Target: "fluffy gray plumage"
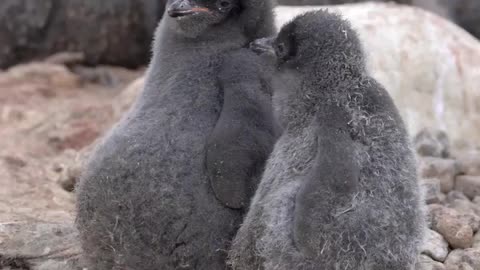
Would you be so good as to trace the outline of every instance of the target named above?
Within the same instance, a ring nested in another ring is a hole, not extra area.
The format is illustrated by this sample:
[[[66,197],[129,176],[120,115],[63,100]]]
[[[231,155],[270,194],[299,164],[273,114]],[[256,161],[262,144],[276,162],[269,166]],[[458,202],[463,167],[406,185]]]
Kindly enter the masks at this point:
[[[246,108],[238,104],[238,110],[256,115],[266,110],[255,107],[268,103],[266,86],[258,81],[257,63],[252,63],[242,75],[249,78],[244,87],[240,83],[233,85],[222,80],[226,75],[225,58],[234,63],[240,53],[251,59],[251,53],[239,49],[255,39],[273,33],[273,23],[270,1],[262,0],[170,0],[167,4],[168,16],[164,17],[156,32],[153,58],[147,74],[145,88],[130,111],[107,135],[94,152],[78,187],[76,222],[89,269],[96,270],[208,269],[212,270],[225,269],[227,250],[242,218],[242,211],[229,208],[215,197],[206,168],[206,142],[229,140],[228,136],[210,136],[218,124],[229,120],[228,115],[233,115],[228,104],[231,91],[237,91],[234,95],[241,96]],[[251,137],[253,146],[260,140],[265,148],[272,135],[265,131],[267,137],[255,138],[264,134],[246,131],[242,134],[231,134],[244,139],[244,133],[253,136],[241,141],[246,144]],[[220,191],[229,193],[228,183],[222,183]],[[239,165],[237,170],[243,172],[253,168],[246,168]],[[244,162],[249,166],[259,166],[255,163]],[[247,179],[234,179],[246,183]],[[221,77],[216,76],[224,69]],[[241,161],[247,157],[240,156]]]
[[[275,123],[271,105],[272,97],[271,87],[266,81],[271,71],[258,55],[247,49],[241,49],[229,54],[225,59],[219,75],[221,87],[224,91],[224,101],[220,117],[213,131],[209,137],[207,147],[206,165],[212,188],[217,198],[228,207],[236,209],[244,209],[248,207],[250,200],[254,193],[263,172],[265,163],[271,152],[279,130]]]
[[[367,74],[361,43],[349,24],[337,15],[322,11],[303,14],[283,27],[277,38],[269,41],[262,40],[255,45],[257,49],[264,49],[268,43],[275,51],[277,70],[273,83],[275,113],[285,129],[275,146],[247,215],[233,242],[229,256],[233,269],[262,269],[289,270],[293,269],[356,270],[411,270],[414,266],[424,226],[414,159],[405,127],[393,102],[383,87]]]

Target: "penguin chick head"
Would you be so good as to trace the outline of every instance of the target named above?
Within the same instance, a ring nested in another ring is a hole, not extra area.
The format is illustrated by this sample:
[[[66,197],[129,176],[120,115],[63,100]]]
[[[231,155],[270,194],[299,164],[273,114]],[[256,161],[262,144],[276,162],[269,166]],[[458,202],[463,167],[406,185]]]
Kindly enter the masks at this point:
[[[247,32],[246,35],[252,40],[261,36],[270,35],[273,31],[273,24],[272,5],[271,0],[168,0],[166,9],[168,16],[174,19],[179,29],[187,36],[195,37],[200,35],[208,30],[221,27],[227,25],[232,32],[234,26]]]
[[[258,53],[267,53],[271,55],[276,66],[276,70],[272,80],[274,92],[273,100],[276,118],[284,128],[308,122],[311,116],[315,114],[318,110],[332,106],[340,106],[348,95],[347,91],[351,88],[352,84],[361,77],[365,69],[364,58],[361,43],[357,35],[348,22],[337,15],[324,10],[320,10],[306,13],[297,17],[283,27],[275,38],[260,39],[251,43],[251,48]]]
[[[307,72],[318,69],[322,76],[325,76],[325,70],[320,70],[321,67],[329,67],[329,71],[343,68],[351,68],[364,69],[364,59],[362,46],[357,34],[350,25],[350,23],[337,14],[331,13],[326,10],[318,10],[305,13],[298,16],[290,22],[283,26],[276,38],[262,39],[256,41],[251,44],[252,49],[258,52],[269,52],[275,55],[277,66],[280,69],[292,69],[301,70]]]

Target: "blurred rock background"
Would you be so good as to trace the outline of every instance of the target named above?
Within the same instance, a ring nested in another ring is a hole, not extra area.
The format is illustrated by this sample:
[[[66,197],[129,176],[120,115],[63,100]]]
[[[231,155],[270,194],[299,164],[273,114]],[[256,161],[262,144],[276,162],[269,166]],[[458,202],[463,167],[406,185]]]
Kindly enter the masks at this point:
[[[81,172],[82,165],[95,143],[128,109],[143,86],[143,73],[149,57],[153,30],[163,13],[162,0],[117,0],[113,1],[67,0],[1,0],[0,5],[0,68],[0,116],[0,190],[0,269],[70,270],[82,268],[78,258],[80,253],[72,225],[74,214],[74,185]],[[420,9],[391,3],[359,3],[328,7],[340,12],[351,21],[363,41],[369,61],[368,66],[373,75],[385,86],[394,99],[411,132],[413,144],[418,155],[419,177],[424,191],[429,228],[417,266],[417,270],[480,270],[480,117],[480,40],[457,25],[479,36],[479,1],[412,0],[403,3],[426,7],[441,16]],[[278,7],[277,12],[278,26],[311,7]],[[278,0],[283,4],[336,4],[359,1],[299,1]]]

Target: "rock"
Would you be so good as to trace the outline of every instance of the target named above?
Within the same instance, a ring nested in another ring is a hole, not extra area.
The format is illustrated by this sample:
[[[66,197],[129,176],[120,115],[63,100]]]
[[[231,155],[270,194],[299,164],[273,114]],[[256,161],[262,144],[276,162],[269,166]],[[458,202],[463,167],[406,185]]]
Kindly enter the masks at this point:
[[[421,253],[429,256],[435,260],[440,262],[444,262],[448,254],[448,244],[441,234],[429,229],[427,230],[424,242],[421,248]]]
[[[424,193],[424,197],[426,204],[436,204],[441,203],[441,200],[442,202],[444,196],[446,196],[441,193],[441,189],[440,180],[438,179],[422,179],[421,184]]]
[[[432,205],[429,209],[430,211],[429,215],[431,216],[432,222],[432,229],[441,234],[453,248],[463,248],[463,249],[472,247],[473,243],[473,235],[474,231],[466,218],[453,209],[448,208],[441,206],[436,205]]]
[[[480,196],[480,176],[469,176],[463,175],[461,176],[457,176],[456,179],[455,185],[455,189],[462,192],[468,197],[473,200],[476,196]]]
[[[474,237],[473,244],[473,246],[471,247],[478,249],[480,249],[480,234],[478,231]]]
[[[463,264],[467,264],[461,267],[464,267],[469,266],[475,270],[480,269],[480,249],[469,248],[469,249],[462,250],[456,249],[458,250],[453,250],[448,256],[445,262],[445,266],[450,267],[458,267],[462,265]],[[452,268],[455,269],[459,269],[457,268]]]
[[[384,85],[396,104],[412,135],[416,134],[423,128],[436,128],[447,131],[452,145],[466,137],[473,142],[480,141],[480,113],[478,109],[480,102],[479,86],[480,74],[478,67],[480,60],[480,42],[455,24],[438,16],[417,8],[385,3],[364,3],[329,7],[333,11],[337,11],[344,15],[358,32],[368,56],[367,66],[374,78]],[[281,7],[276,8],[278,26],[282,25],[297,15],[313,8],[309,7]]]
[[[0,68],[5,68],[17,63],[48,56],[55,53],[67,51],[84,53],[86,63],[94,65],[100,63],[133,67],[147,64],[150,56],[150,49],[153,32],[163,12],[165,0],[105,0],[101,1],[69,0],[56,1],[52,0],[33,1],[25,0],[1,0],[0,5]]]
[[[38,90],[47,88],[48,89],[59,89],[61,90],[77,88],[80,86],[80,81],[78,77],[67,69],[66,67],[62,65],[37,62],[28,64],[18,65],[8,70],[4,73],[0,73],[0,92],[3,88],[6,91],[13,87],[18,88],[24,86]]]
[[[76,270],[82,269],[79,261],[81,250],[76,231],[71,223],[62,224],[36,223],[2,223],[0,226],[0,266],[16,269],[43,270]]]
[[[404,4],[408,4],[416,6],[435,13],[445,18],[449,18],[457,23],[475,36],[480,38],[480,19],[477,14],[480,14],[480,5],[478,1],[474,0],[444,1],[440,0],[393,0],[393,2]],[[374,2],[389,2],[392,0],[278,0],[278,3],[285,5],[333,5],[351,3],[356,3],[369,1]]]
[[[459,164],[459,169],[462,174],[464,174],[474,176],[480,176],[480,151],[476,150],[471,150],[458,154],[456,158]]]
[[[435,261],[429,257],[425,255],[420,255],[417,261],[415,268],[417,270],[445,270],[445,266],[442,263]]]
[[[420,176],[424,178],[435,178],[439,180],[441,189],[442,192],[447,193],[454,189],[454,182],[455,176],[458,172],[457,164],[455,160],[449,159],[443,159],[437,158],[428,157],[420,159],[418,168]]]
[[[449,154],[449,149],[450,147],[448,137],[446,132],[438,130],[423,129],[414,137],[413,142],[417,153],[421,156],[426,156],[442,158],[447,158]]]

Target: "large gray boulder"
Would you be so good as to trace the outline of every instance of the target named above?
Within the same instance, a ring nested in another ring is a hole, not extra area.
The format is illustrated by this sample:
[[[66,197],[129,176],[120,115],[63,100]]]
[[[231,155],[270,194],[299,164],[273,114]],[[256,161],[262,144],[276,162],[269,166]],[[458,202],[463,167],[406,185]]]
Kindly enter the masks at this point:
[[[59,52],[67,51],[84,52],[86,63],[94,65],[99,63],[134,67],[148,63],[150,54],[150,46],[154,29],[163,12],[165,0],[53,0],[32,1],[28,0],[0,0],[0,68],[5,68],[17,63],[47,56]]]
[[[452,20],[464,28],[479,39],[480,37],[480,1],[476,0],[457,0],[453,1],[451,0],[278,0],[278,3],[282,5],[334,5],[351,3],[370,2],[395,2],[401,4],[407,4],[417,6],[433,12]]]

